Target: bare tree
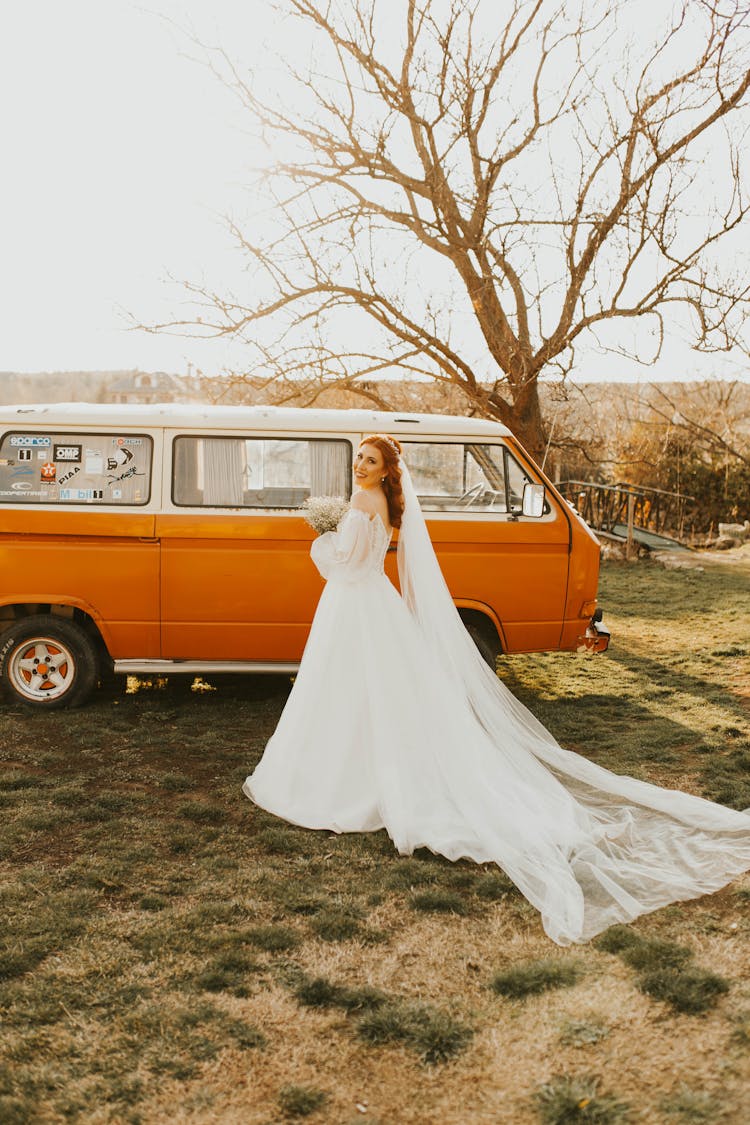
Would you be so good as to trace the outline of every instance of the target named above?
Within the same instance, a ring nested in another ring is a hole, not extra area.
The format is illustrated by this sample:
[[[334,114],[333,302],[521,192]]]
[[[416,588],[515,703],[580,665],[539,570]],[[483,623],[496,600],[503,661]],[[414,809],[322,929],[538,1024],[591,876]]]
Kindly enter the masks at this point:
[[[259,137],[275,152],[274,168],[260,184],[273,199],[269,237],[255,237],[235,223],[232,231],[250,261],[251,296],[192,288],[205,307],[201,330],[245,339],[258,349],[256,360],[269,373],[308,388],[310,401],[333,378],[384,406],[375,376],[396,369],[459,386],[471,411],[506,422],[538,455],[546,439],[536,383],[542,373],[565,376],[575,362],[575,347],[588,332],[613,348],[611,322],[652,323],[650,360],[660,353],[665,315],[672,305],[688,307],[698,348],[728,347],[750,296],[747,278],[722,271],[718,253],[748,213],[743,186],[741,129],[747,125],[750,45],[747,4],[736,0],[688,0],[669,11],[658,33],[642,20],[664,4],[638,9],[639,26],[627,29],[634,7],[588,0],[556,5],[543,0],[406,0],[395,5],[369,0],[282,0],[310,38],[309,66],[293,68],[294,90],[274,98],[223,51],[212,52],[211,64],[243,99]],[[635,355],[644,360],[642,336],[635,334]]]

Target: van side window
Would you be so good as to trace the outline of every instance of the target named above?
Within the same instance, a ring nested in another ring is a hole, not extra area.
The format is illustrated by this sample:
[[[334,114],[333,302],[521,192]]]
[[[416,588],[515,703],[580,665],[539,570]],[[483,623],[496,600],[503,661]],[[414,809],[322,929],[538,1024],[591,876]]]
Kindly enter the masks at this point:
[[[351,469],[353,457],[351,443],[347,440],[180,436],[174,439],[172,495],[174,505],[196,507],[219,507],[267,509],[297,509],[308,496],[335,496],[347,499],[351,496]]]
[[[405,455],[423,511],[480,511],[514,514],[522,511],[523,486],[530,478],[504,444],[491,444],[440,442],[417,442],[403,441]]]
[[[47,504],[71,504],[132,506],[148,504],[150,496],[153,439],[145,434],[45,432],[26,430],[5,432],[0,440],[0,503]]]

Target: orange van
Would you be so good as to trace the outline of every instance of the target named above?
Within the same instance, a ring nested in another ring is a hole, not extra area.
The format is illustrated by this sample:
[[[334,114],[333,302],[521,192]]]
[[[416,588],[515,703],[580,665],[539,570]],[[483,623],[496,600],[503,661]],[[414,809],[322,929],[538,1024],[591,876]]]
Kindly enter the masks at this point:
[[[308,557],[312,533],[299,508],[309,495],[351,496],[353,455],[362,436],[373,431],[395,433],[403,446],[445,577],[466,625],[486,658],[494,664],[497,653],[608,647],[596,600],[599,564],[599,542],[504,426],[490,421],[443,416],[236,406],[70,404],[0,407],[0,678],[6,694],[27,704],[51,708],[83,702],[107,668],[119,673],[293,672],[298,666],[323,582]],[[391,546],[386,570],[396,580],[396,560]]]

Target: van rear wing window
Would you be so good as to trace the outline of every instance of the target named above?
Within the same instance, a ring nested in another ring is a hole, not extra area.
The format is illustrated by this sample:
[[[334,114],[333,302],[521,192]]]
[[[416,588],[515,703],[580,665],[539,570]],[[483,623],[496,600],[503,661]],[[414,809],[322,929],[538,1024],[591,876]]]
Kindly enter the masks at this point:
[[[44,432],[29,430],[5,432],[0,439],[0,504],[67,504],[138,506],[147,504],[150,497],[153,442],[147,434]]]
[[[352,445],[348,440],[247,437],[178,436],[174,440],[172,499],[176,506],[263,509],[297,509],[309,496],[334,496],[348,499],[351,494]]]

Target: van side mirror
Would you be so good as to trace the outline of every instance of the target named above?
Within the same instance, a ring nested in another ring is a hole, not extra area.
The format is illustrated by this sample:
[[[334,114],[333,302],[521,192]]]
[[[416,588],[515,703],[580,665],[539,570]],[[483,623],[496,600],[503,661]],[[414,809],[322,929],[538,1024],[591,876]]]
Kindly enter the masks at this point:
[[[537,518],[541,517],[544,513],[545,501],[545,486],[541,484],[526,482],[523,489],[522,508],[522,515]]]

